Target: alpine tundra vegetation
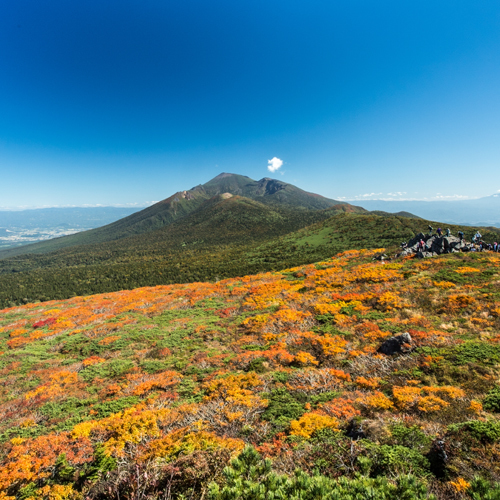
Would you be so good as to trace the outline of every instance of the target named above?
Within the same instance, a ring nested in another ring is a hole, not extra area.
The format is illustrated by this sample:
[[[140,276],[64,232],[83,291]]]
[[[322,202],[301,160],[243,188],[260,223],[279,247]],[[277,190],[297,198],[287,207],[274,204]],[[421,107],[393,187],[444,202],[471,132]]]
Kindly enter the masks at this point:
[[[422,260],[408,256],[388,261],[378,259],[384,249],[347,251],[313,264],[217,281],[167,285],[11,307],[0,312],[0,498],[4,500],[37,499],[329,499],[500,499],[500,333],[500,256],[491,252],[446,254]],[[389,355],[381,346],[391,338],[403,339],[399,351]]]

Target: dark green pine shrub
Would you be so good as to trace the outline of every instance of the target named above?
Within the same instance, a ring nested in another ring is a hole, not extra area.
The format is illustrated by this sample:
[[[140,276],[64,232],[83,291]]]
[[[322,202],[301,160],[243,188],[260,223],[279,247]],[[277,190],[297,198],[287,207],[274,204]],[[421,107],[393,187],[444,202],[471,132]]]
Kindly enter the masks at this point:
[[[390,477],[395,478],[399,476],[412,475],[420,477],[430,476],[430,464],[427,458],[417,451],[400,445],[391,446],[386,444],[380,445],[371,442],[367,442],[367,456],[359,456],[358,460],[364,472],[372,477]]]
[[[262,416],[263,419],[269,421],[278,426],[287,427],[291,420],[299,419],[305,411],[305,405],[295,399],[291,393],[286,388],[278,388],[273,390],[268,397],[269,402],[268,406]]]
[[[483,400],[483,408],[488,411],[499,413],[500,411],[500,387],[495,387],[490,390]]]
[[[425,484],[414,477],[409,475],[400,477],[393,483],[384,477],[374,479],[363,477],[352,479],[344,477],[337,480],[321,475],[309,475],[298,469],[293,476],[279,475],[272,471],[272,463],[270,459],[264,459],[251,447],[247,447],[230,465],[223,470],[223,484],[211,483],[209,487],[209,500],[289,500],[293,499],[308,500],[356,500],[360,499],[383,500],[435,500],[434,496],[429,494]]]

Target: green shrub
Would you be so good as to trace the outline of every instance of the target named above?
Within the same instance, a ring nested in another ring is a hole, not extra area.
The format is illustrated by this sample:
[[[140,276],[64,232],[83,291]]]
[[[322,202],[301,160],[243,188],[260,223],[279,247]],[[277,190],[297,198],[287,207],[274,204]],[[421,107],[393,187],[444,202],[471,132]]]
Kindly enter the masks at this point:
[[[29,483],[29,484],[19,490],[17,497],[19,500],[27,500],[31,498],[35,498],[37,494],[38,489],[35,483]]]
[[[82,479],[87,479],[93,481],[97,480],[101,476],[102,476],[106,473],[116,469],[117,465],[116,459],[106,454],[102,442],[95,445],[93,461],[90,464],[86,465],[83,471]]]
[[[132,361],[124,359],[114,359],[110,361],[99,365],[93,365],[88,367],[79,374],[87,382],[89,382],[96,378],[117,378],[125,374],[133,368],[134,364]]]
[[[483,478],[474,478],[467,493],[469,497],[473,500],[500,500],[500,484],[496,483],[492,483],[487,480]]]
[[[496,413],[500,412],[500,387],[495,387],[490,390],[483,400],[483,408],[488,411],[496,412]]]
[[[430,464],[426,457],[417,451],[400,445],[391,446],[389,445],[379,445],[370,442],[366,444],[368,453],[368,457],[358,457],[358,459],[365,459],[362,465],[366,473],[373,477],[383,476],[384,477],[396,477],[403,475],[428,476],[430,473]]]
[[[392,440],[394,444],[406,447],[412,449],[421,450],[429,446],[431,442],[431,439],[423,433],[421,429],[416,424],[410,427],[400,424],[396,424],[390,427]]]
[[[51,419],[59,418],[63,417],[66,418],[70,415],[73,416],[77,414],[81,414],[87,412],[89,406],[98,401],[94,398],[84,399],[79,399],[75,397],[71,397],[61,402],[49,402],[43,405],[39,410],[41,414]]]
[[[277,371],[272,374],[273,378],[274,381],[280,383],[284,383],[288,382],[289,378],[290,378],[290,374],[286,372],[282,371]]]
[[[500,346],[489,344],[485,342],[467,342],[455,347],[452,351],[451,356],[454,362],[461,365],[472,363],[488,364],[490,365],[500,363]]]
[[[492,443],[500,440],[500,422],[491,420],[487,421],[471,420],[471,421],[450,425],[448,428],[448,434],[456,434],[464,439],[468,437],[484,443]]]
[[[152,374],[167,370],[168,369],[168,365],[164,362],[159,360],[145,360],[140,364],[140,368],[144,371],[150,374]]]
[[[73,482],[76,469],[69,464],[66,457],[65,453],[63,453],[58,456],[54,465],[53,477],[56,478],[58,483],[69,483]]]
[[[312,404],[316,406],[322,403],[324,403],[332,400],[338,396],[340,392],[336,391],[329,391],[322,393],[313,395],[310,397],[310,401]]]
[[[272,422],[278,426],[285,427],[289,425],[290,421],[301,417],[305,411],[305,406],[294,398],[285,388],[279,388],[273,390],[267,397],[269,401],[268,406],[262,416],[263,419]]]
[[[118,399],[104,402],[104,403],[95,404],[92,409],[97,412],[97,418],[104,418],[112,414],[117,413],[133,406],[139,402],[139,398],[136,396],[128,396]]]
[[[259,454],[251,447],[247,447],[223,472],[223,484],[210,483],[209,488],[209,500],[347,500],[359,500],[363,499],[378,500],[435,500],[434,496],[429,494],[424,483],[412,476],[405,476],[398,478],[394,484],[390,482],[384,477],[375,479],[362,477],[351,479],[345,477],[335,480],[323,475],[310,475],[298,469],[293,476],[279,475],[272,471],[272,462],[268,459],[263,460]]]
[[[263,373],[267,371],[266,367],[264,363],[266,363],[267,359],[263,357],[259,357],[252,360],[246,370],[248,372],[253,371],[256,373]]]

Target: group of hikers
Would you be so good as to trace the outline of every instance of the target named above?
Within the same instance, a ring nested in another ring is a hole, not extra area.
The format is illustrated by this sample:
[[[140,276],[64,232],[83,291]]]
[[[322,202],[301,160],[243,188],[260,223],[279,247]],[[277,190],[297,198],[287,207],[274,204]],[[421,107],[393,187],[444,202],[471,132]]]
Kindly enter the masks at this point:
[[[500,252],[500,246],[497,242],[491,243],[487,243],[483,241],[481,233],[478,230],[472,237],[470,246],[468,247],[469,251],[487,251]],[[428,250],[427,242],[422,239],[419,240],[417,250],[422,252]],[[436,234],[439,238],[443,236],[443,231],[440,227],[436,230]],[[458,236],[461,242],[463,241],[465,236],[463,231],[458,231]],[[452,236],[449,228],[446,228],[444,236],[448,237]],[[428,226],[429,232],[429,237],[432,237],[434,229],[430,225]],[[403,243],[401,245],[403,249],[407,248],[407,243]]]

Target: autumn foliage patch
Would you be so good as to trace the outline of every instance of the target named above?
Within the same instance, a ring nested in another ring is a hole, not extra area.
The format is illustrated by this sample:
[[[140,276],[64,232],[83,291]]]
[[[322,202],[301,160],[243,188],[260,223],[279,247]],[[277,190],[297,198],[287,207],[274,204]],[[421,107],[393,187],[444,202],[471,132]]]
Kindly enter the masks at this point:
[[[481,491],[494,492],[500,479],[499,298],[500,262],[485,255],[447,255],[423,262],[408,259],[387,264],[372,259],[380,249],[345,252],[318,264],[209,283],[161,286],[14,307],[0,312],[0,499],[171,498],[251,498],[252,487],[302,488],[303,499],[313,491],[349,491],[350,487],[383,492],[410,492],[408,498],[468,498]],[[384,340],[407,331],[413,339],[404,353],[389,356],[376,351]],[[463,282],[443,281],[443,270],[453,269]]]

